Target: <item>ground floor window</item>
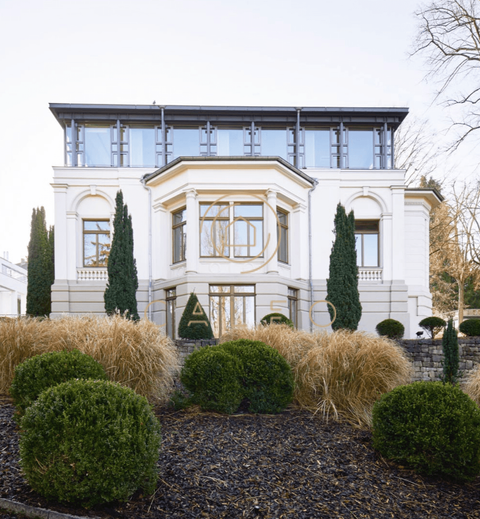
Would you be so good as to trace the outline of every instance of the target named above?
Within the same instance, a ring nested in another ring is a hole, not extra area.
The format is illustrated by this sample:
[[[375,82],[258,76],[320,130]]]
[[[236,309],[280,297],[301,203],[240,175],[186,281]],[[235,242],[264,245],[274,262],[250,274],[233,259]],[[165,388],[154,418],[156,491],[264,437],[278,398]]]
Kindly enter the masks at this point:
[[[172,339],[172,340],[176,338],[175,327],[175,318],[176,296],[176,288],[172,288],[170,289],[166,289],[166,335]]]
[[[293,288],[288,288],[288,300],[289,314],[289,318],[293,323],[296,329],[297,325],[298,318],[297,320],[298,306],[298,290]]]
[[[359,267],[379,267],[379,220],[355,220],[355,237],[356,241],[357,263]]]
[[[110,235],[110,220],[83,220],[83,265],[86,267],[106,267],[108,262],[108,258],[110,251],[111,244]]]
[[[241,324],[245,324],[252,327],[255,323],[255,285],[210,285],[210,321],[215,337],[221,337],[226,331],[235,326]]]

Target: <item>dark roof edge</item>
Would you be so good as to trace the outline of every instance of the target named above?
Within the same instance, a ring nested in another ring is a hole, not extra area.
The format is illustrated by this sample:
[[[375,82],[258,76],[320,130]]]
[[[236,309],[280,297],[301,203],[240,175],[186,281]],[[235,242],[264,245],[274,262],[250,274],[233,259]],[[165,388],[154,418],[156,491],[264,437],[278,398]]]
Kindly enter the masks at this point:
[[[405,188],[406,193],[407,192],[411,192],[415,191],[420,192],[433,192],[440,202],[443,202],[445,199],[441,193],[435,188],[422,188],[418,187],[420,188]]]
[[[308,182],[313,185],[315,184],[315,180],[289,163],[289,162],[282,158],[277,156],[257,156],[253,157],[249,156],[232,156],[228,157],[208,156],[201,156],[199,157],[179,157],[160,168],[152,173],[145,175],[142,179],[145,183],[162,174],[181,162],[226,162],[230,161],[257,162],[277,161]]]

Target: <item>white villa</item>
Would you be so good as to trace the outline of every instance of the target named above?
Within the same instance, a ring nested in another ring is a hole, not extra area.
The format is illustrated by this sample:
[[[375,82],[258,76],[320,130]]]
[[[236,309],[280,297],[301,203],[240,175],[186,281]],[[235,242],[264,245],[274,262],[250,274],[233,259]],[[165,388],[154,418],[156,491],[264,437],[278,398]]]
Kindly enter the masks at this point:
[[[414,338],[420,320],[431,314],[431,295],[429,291],[429,212],[442,198],[432,189],[410,189],[405,186],[405,171],[393,168],[393,134],[409,111],[404,108],[308,108],[50,104],[50,109],[65,132],[65,165],[54,167],[55,217],[55,282],[52,288],[52,318],[65,314],[104,314],[103,295],[107,278],[106,265],[111,239],[116,192],[121,188],[133,221],[139,288],[137,294],[139,313],[164,326],[173,338],[189,295],[194,290],[210,318],[216,337],[237,323],[255,324],[270,312],[280,312],[291,318],[299,329],[319,330],[330,322],[325,299],[336,207],[339,202],[355,213],[360,294],[363,311],[359,329],[373,331],[377,323],[389,317],[401,321],[406,327],[405,338]]]
[[[27,280],[27,271],[26,264],[22,258],[22,264],[15,264],[10,261],[8,252],[4,252],[0,258],[0,317],[17,317],[25,314],[26,308]]]

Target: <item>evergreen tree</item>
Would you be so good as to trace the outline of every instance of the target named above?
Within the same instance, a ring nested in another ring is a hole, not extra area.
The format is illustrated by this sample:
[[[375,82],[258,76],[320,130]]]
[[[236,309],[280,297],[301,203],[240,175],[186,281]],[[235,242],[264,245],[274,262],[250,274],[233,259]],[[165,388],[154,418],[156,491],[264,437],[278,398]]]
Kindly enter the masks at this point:
[[[459,352],[457,332],[453,324],[453,319],[450,319],[444,332],[442,340],[442,347],[444,359],[443,362],[443,375],[442,379],[444,383],[449,383],[454,384],[458,381],[459,358]]]
[[[136,264],[133,253],[134,249],[132,219],[128,212],[128,206],[123,204],[123,191],[119,190],[116,196],[116,208],[113,227],[113,238],[107,266],[108,274],[107,286],[104,294],[105,308],[107,314],[111,315],[117,312],[134,320],[138,320],[136,293],[138,286],[138,280]]]
[[[42,206],[40,209],[33,209],[32,215],[30,241],[28,247],[27,296],[27,306],[26,311],[27,315],[34,317],[48,317],[51,312],[51,287],[54,281],[53,235],[53,228],[48,232],[46,227],[45,210]]]
[[[197,298],[196,293],[191,293],[179,324],[178,333],[181,338],[188,339],[213,339],[213,332],[209,320]]]
[[[355,223],[353,211],[347,216],[344,208],[339,202],[334,222],[335,226],[335,239],[330,256],[329,277],[327,281],[327,300],[335,306],[336,312],[336,318],[332,325],[332,330],[345,329],[356,330],[362,314],[362,308],[359,297],[358,284],[358,269],[356,261],[355,236]],[[331,305],[327,305],[332,320],[334,317],[334,311]]]

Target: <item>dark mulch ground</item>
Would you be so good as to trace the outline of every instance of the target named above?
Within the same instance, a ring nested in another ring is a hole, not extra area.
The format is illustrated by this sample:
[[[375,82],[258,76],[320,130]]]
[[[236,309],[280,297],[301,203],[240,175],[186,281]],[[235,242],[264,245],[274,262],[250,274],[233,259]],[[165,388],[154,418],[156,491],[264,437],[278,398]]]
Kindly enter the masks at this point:
[[[78,515],[87,515],[105,518],[190,518],[197,517],[220,518],[412,518],[480,518],[480,477],[470,484],[458,485],[437,479],[421,477],[406,469],[385,461],[372,449],[370,432],[356,429],[345,423],[327,422],[303,411],[291,409],[277,416],[238,415],[229,417],[214,414],[184,411],[176,412],[161,408],[155,410],[162,424],[163,440],[159,463],[160,476],[155,496],[135,495],[129,503],[96,508],[91,511],[48,502],[30,490],[20,473],[18,462],[17,429],[12,421],[13,407],[7,399],[0,402],[0,496],[32,505]]]

